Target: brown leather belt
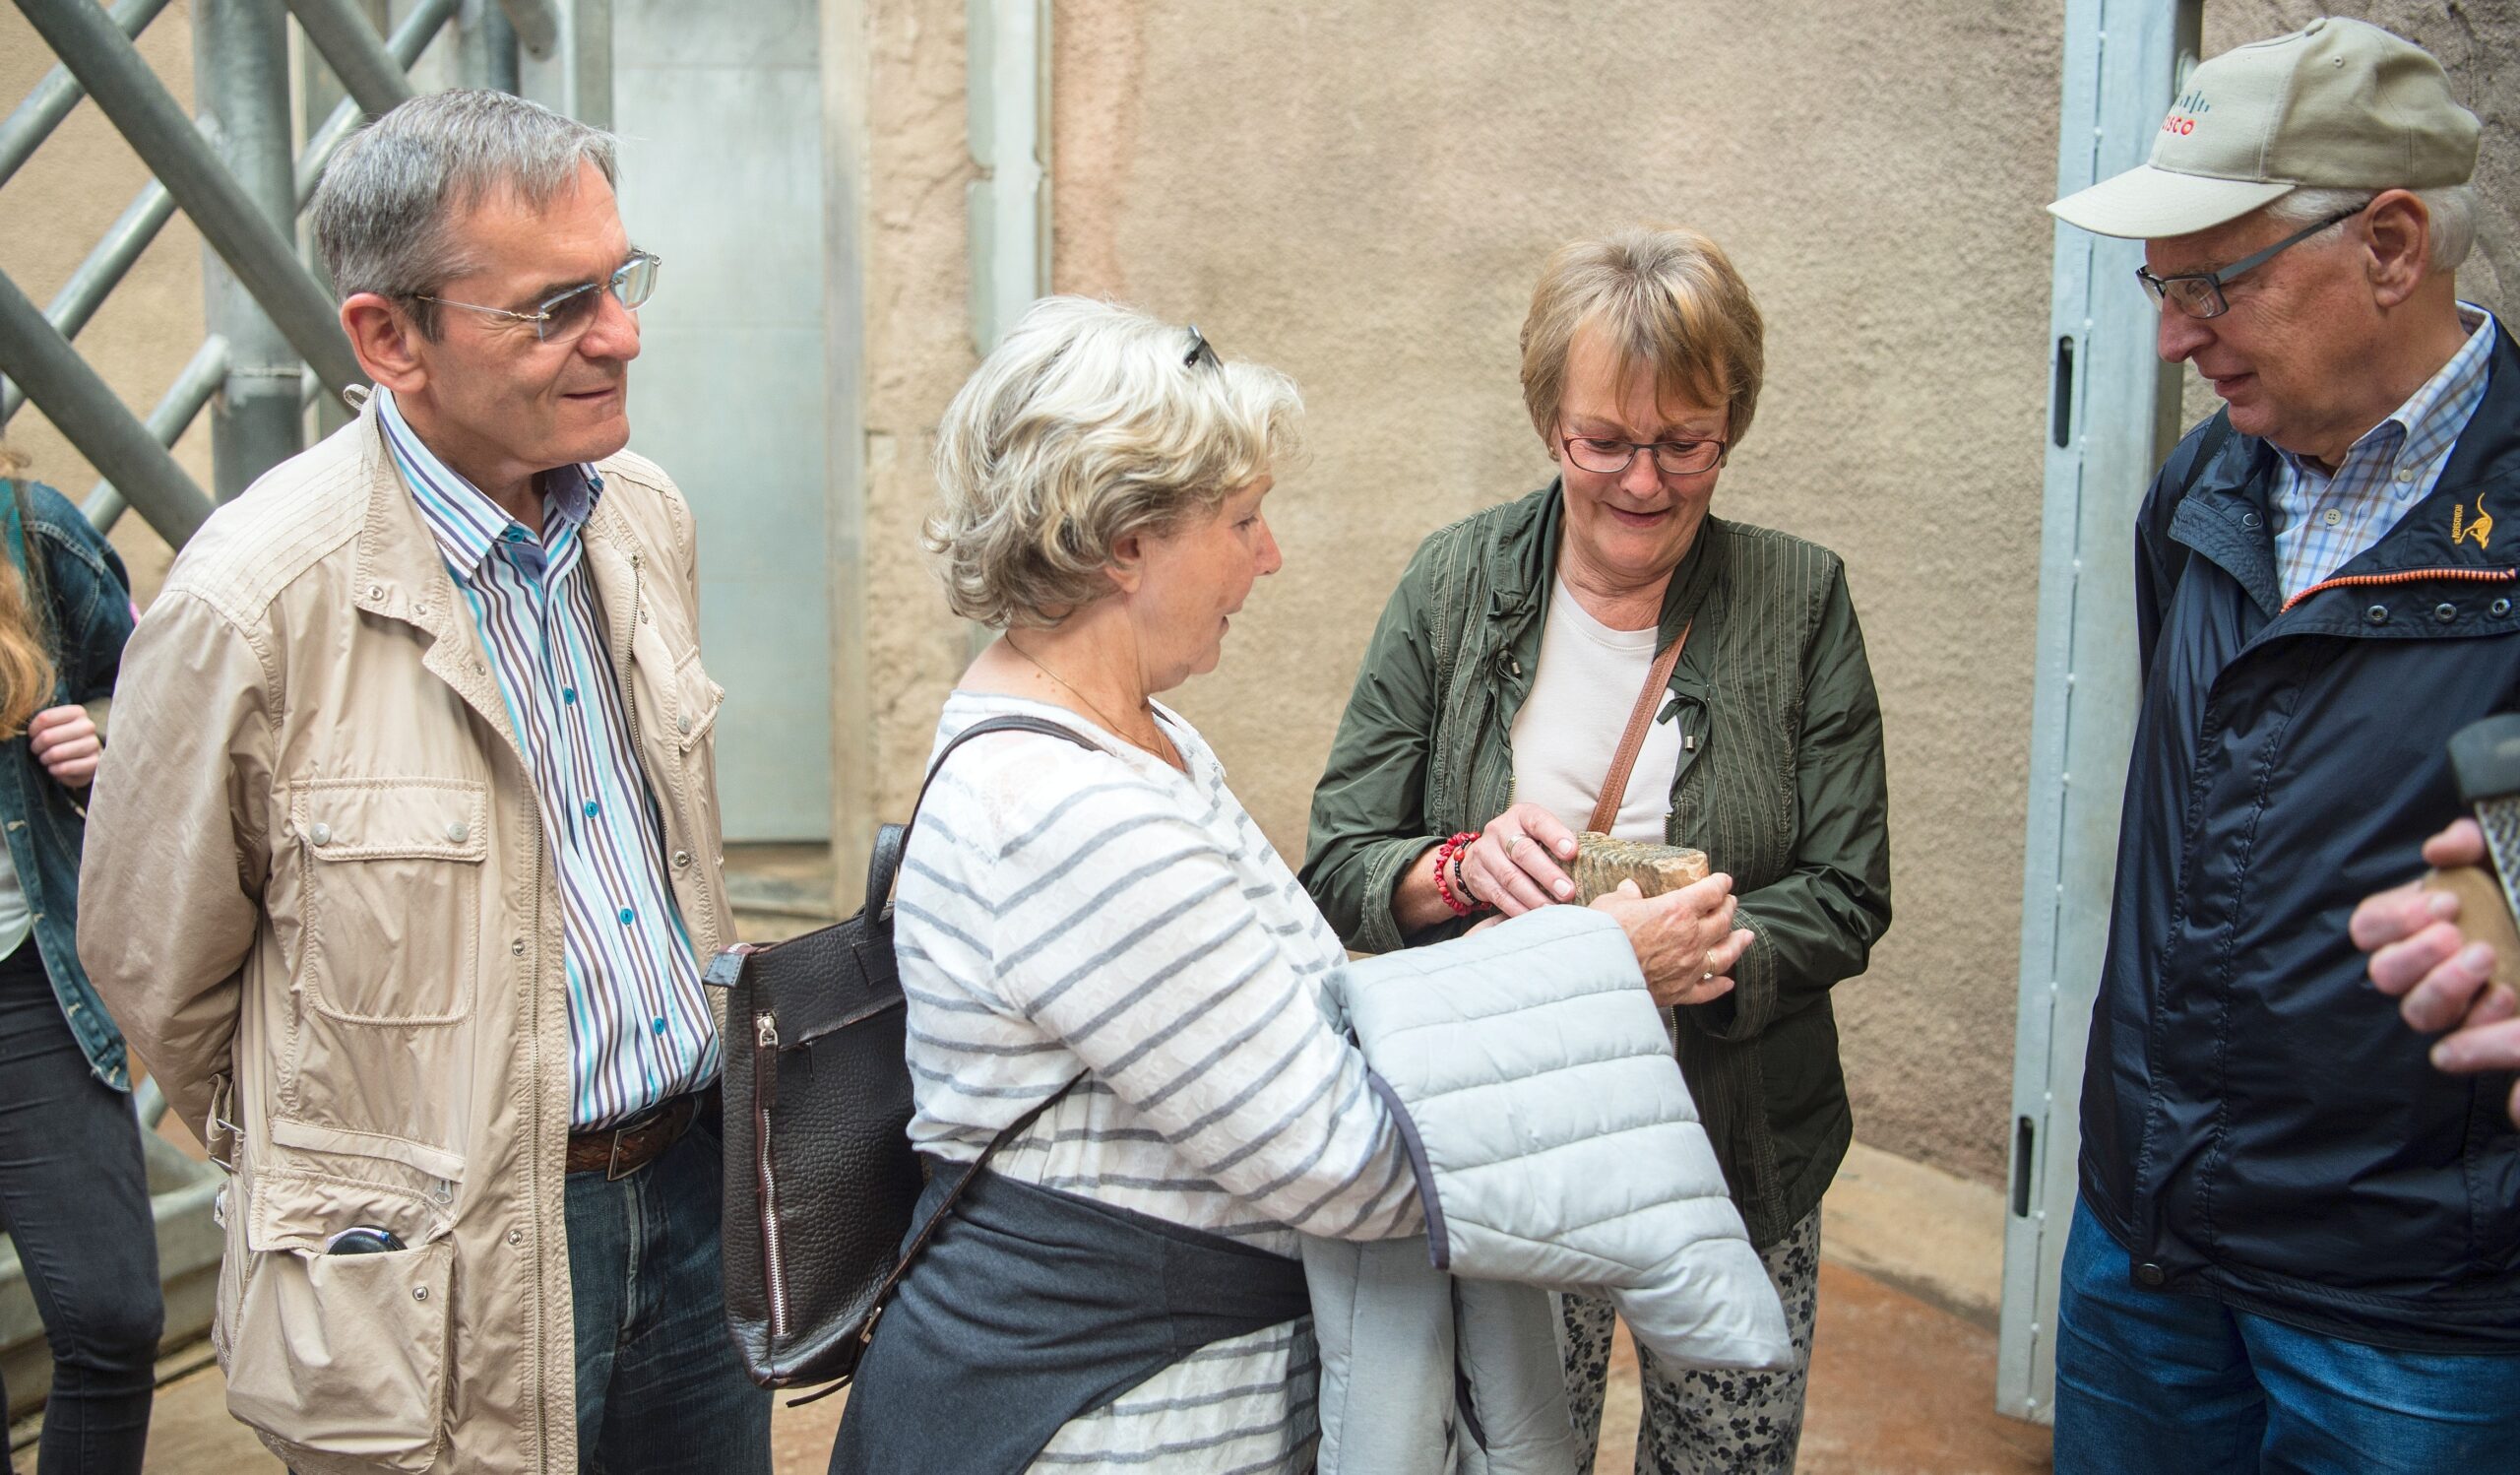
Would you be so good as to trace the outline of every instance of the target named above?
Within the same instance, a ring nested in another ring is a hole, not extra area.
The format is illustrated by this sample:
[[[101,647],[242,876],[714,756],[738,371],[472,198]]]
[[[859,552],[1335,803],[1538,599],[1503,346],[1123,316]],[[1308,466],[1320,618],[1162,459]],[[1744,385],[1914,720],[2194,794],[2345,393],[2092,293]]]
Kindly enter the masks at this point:
[[[617,1127],[571,1133],[566,1148],[566,1172],[573,1173],[604,1171],[608,1181],[623,1178],[652,1162],[678,1139],[707,1107],[714,1104],[720,1087],[715,1082],[701,1091],[683,1094],[630,1122]]]

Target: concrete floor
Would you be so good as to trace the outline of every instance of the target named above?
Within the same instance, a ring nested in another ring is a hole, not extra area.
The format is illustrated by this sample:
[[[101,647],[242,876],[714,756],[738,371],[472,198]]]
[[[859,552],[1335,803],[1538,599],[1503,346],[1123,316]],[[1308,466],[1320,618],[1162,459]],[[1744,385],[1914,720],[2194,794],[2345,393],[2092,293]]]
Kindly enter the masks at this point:
[[[1802,1475],[2037,1475],[2049,1469],[2048,1431],[1992,1413],[1995,1334],[1972,1321],[1835,1262],[1824,1263],[1812,1391],[1798,1468]],[[209,1366],[159,1389],[147,1468],[152,1475],[278,1475],[282,1468],[225,1412],[218,1369]],[[820,1475],[846,1396],[835,1396],[798,1409],[779,1408],[774,1427],[778,1475]],[[1597,1475],[1628,1471],[1638,1413],[1634,1364],[1621,1331]]]

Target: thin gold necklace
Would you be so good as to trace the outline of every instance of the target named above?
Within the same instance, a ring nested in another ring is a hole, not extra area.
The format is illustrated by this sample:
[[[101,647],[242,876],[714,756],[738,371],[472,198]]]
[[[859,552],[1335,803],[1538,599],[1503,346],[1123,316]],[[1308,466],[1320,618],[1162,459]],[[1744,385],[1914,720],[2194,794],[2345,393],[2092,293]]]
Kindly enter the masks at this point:
[[[1144,710],[1161,747],[1147,743],[1131,736],[1123,726],[1113,721],[1091,697],[1050,670],[1013,640],[1010,632],[1003,637],[1005,644],[1046,677],[1078,698],[1094,717],[1115,735],[1178,770],[1186,771],[1185,763],[1154,715],[1151,706]]]

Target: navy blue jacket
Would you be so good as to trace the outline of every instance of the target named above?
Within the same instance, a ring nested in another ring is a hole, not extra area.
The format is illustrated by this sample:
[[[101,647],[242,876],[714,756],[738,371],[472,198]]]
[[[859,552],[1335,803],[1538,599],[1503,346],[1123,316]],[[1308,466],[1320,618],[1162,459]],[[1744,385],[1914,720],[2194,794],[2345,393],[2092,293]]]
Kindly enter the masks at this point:
[[[25,734],[0,742],[0,829],[34,921],[31,940],[38,947],[57,999],[94,1074],[118,1090],[129,1088],[127,1050],[121,1033],[102,1005],[76,953],[76,920],[87,791],[66,790],[32,756]],[[85,703],[110,696],[134,622],[128,576],[117,553],[67,499],[46,485],[28,483],[23,541],[27,558],[40,558],[57,685],[44,706]],[[0,478],[0,495],[11,495],[11,483]],[[0,542],[0,556],[11,555],[6,542]]]
[[[2277,453],[2261,439],[2199,427],[2166,462],[2138,519],[2137,596],[2146,682],[2122,816],[2111,924],[2085,1069],[2081,1184],[2086,1202],[2131,1254],[2138,1285],[2199,1294],[2327,1335],[2420,1352],[2520,1352],[2520,1136],[2503,1111],[2511,1075],[2444,1076],[2368,978],[2346,928],[2356,903],[2420,871],[2419,844],[2459,810],[2444,744],[2463,726],[2520,703],[2520,351],[2498,324],[2487,391],[2433,492],[2374,545],[2285,609],[2269,527]]]

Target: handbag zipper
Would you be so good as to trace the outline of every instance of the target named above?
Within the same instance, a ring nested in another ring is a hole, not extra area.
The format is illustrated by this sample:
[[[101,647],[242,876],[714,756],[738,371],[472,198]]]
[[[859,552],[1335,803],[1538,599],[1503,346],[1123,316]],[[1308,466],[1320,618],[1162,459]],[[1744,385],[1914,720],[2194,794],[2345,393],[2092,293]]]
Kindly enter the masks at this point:
[[[772,1115],[776,1105],[779,1038],[774,1013],[765,1009],[755,1014],[756,1035],[753,1065],[754,1125],[756,1136],[756,1166],[761,1212],[765,1284],[771,1335],[774,1345],[787,1337],[788,1314],[781,1225],[772,1143]]]

